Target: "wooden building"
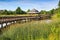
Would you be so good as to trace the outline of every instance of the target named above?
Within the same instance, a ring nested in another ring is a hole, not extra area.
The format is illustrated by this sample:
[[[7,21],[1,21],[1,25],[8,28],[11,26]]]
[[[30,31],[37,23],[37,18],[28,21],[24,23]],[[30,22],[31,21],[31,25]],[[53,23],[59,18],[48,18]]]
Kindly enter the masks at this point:
[[[31,10],[27,13],[32,14],[38,14],[40,12],[38,10],[34,9]]]

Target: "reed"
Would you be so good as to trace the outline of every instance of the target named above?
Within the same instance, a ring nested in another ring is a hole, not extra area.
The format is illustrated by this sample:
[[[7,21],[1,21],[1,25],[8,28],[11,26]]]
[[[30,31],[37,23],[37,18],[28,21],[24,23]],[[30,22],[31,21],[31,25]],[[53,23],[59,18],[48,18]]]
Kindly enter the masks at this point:
[[[60,40],[59,38],[60,36],[60,21],[56,20],[52,20],[52,22],[48,23],[47,23],[43,21],[34,21],[21,24],[17,23],[13,25],[12,24],[8,30],[3,30],[3,34],[1,34],[0,39],[1,40]]]

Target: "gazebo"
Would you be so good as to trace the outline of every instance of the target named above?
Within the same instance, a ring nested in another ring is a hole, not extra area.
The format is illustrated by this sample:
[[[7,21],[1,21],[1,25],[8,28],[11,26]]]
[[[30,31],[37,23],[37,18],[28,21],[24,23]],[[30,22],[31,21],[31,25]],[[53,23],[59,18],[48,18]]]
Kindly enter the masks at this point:
[[[28,13],[31,14],[39,14],[39,11],[35,9],[30,10]]]

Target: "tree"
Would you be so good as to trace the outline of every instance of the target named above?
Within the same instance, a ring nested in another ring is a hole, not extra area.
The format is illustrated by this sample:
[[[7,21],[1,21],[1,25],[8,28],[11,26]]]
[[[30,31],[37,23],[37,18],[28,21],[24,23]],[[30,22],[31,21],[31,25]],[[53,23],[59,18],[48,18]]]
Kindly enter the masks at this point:
[[[60,0],[59,1],[58,6],[57,10],[58,9],[57,13],[59,13],[60,15]]]
[[[12,12],[14,11],[8,11],[8,14],[11,15],[16,14]]]
[[[3,10],[0,10],[0,15],[4,14],[3,13]]]
[[[8,11],[6,10],[4,10],[2,14],[7,15],[8,15]]]
[[[29,12],[31,10],[29,9],[26,11]]]
[[[47,14],[47,11],[43,10],[41,10],[40,14]]]
[[[49,14],[53,15],[55,10],[53,9],[49,11]]]
[[[59,0],[58,6],[60,9],[60,0]]]
[[[20,7],[19,6],[16,10],[16,14],[22,14],[22,11]]]
[[[22,11],[22,14],[26,14],[26,12],[24,11]]]
[[[26,12],[20,9],[22,8],[18,7],[15,12],[17,13],[15,14],[26,14]]]

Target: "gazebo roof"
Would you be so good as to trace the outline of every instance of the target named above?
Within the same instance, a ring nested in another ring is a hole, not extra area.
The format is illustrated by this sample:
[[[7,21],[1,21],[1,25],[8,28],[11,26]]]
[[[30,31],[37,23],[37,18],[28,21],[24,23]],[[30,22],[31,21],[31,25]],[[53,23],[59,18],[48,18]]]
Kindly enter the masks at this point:
[[[35,9],[31,9],[33,10],[29,10],[31,11],[27,13],[39,13],[39,11]]]

